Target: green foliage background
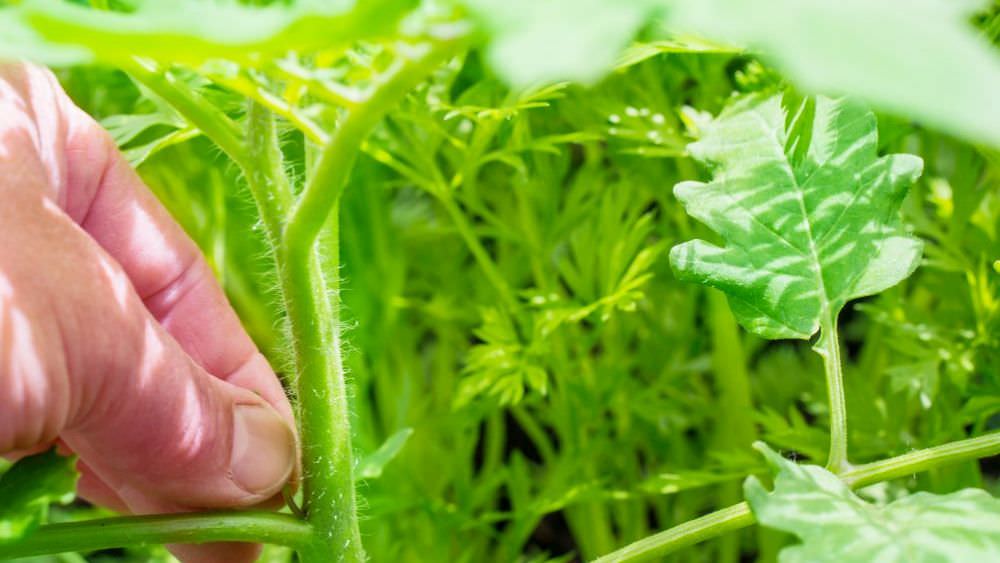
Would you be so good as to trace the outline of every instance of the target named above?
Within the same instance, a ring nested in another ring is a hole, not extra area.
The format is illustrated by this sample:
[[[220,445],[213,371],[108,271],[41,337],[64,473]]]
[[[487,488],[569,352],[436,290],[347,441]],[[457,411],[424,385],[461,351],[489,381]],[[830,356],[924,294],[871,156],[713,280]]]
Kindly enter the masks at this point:
[[[363,457],[394,436],[413,431],[379,473],[361,482],[362,532],[372,562],[566,561],[591,559],[664,528],[740,500],[743,477],[768,471],[750,445],[756,438],[821,465],[827,452],[826,399],[821,364],[805,342],[768,342],[739,330],[721,294],[673,279],[666,256],[670,246],[695,237],[713,241],[713,233],[686,216],[671,190],[681,180],[706,180],[709,174],[685,152],[706,112],[716,115],[734,92],[774,92],[786,86],[778,68],[798,72],[795,61],[765,59],[708,43],[686,51],[653,40],[633,46],[611,74],[594,84],[511,88],[487,63],[504,53],[474,49],[439,70],[380,125],[352,174],[342,210],[342,270],[355,442]],[[924,158],[925,171],[904,202],[904,221],[925,243],[925,259],[913,277],[882,295],[848,306],[842,319],[852,461],[864,462],[996,428],[1000,398],[1000,152],[940,133],[942,129],[984,141],[974,123],[1000,123],[1000,111],[951,121],[921,113],[925,100],[907,98],[922,123],[901,118],[910,107],[881,104],[895,113],[879,115],[880,153],[910,152]],[[102,67],[74,67],[59,74],[74,99],[112,131],[149,184],[203,248],[252,334],[276,365],[283,366],[286,343],[261,229],[237,169],[214,147],[121,73]],[[996,488],[994,465],[969,462],[863,491],[869,498],[891,500],[915,489],[945,494],[966,487]],[[771,562],[790,536],[755,528],[677,553],[671,561],[737,562],[746,553]],[[231,115],[242,119],[243,97],[194,75],[184,77]],[[283,139],[294,175],[311,155],[302,134],[289,128]],[[165,551],[92,554],[89,560],[160,560]],[[995,8],[976,17],[981,31],[995,42],[1000,26]],[[56,519],[91,514],[80,507],[57,512]],[[266,560],[287,561],[288,552],[269,548]],[[920,53],[927,48],[910,37],[904,47]]]

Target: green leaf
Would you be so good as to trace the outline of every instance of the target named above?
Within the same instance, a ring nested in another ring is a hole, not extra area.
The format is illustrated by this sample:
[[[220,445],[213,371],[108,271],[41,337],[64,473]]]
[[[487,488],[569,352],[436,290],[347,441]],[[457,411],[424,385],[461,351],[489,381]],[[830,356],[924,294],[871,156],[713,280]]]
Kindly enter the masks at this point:
[[[74,499],[78,475],[75,469],[76,457],[64,457],[57,454],[54,449],[44,453],[24,458],[16,463],[0,477],[0,544],[15,542],[32,532],[36,528],[47,518],[49,504],[55,502],[66,504]]]
[[[678,278],[712,286],[726,293],[737,320],[750,331],[766,338],[808,338],[817,332],[823,319],[833,319],[848,300],[882,291],[910,275],[918,264],[922,245],[903,230],[898,211],[909,184],[919,176],[923,162],[913,155],[878,156],[875,115],[854,102],[822,98],[804,101],[789,124],[780,96],[765,98],[753,96],[735,100],[717,119],[703,125],[703,137],[688,147],[693,157],[715,169],[712,183],[682,182],[673,191],[688,213],[716,231],[726,243],[724,248],[698,239],[673,247],[670,260]]]
[[[596,81],[612,69],[641,26],[648,22],[662,8],[663,0],[464,0],[474,17],[491,37],[487,50],[489,61],[498,74],[516,87],[525,87],[544,82],[565,80],[589,83]]]
[[[746,498],[759,522],[766,526],[794,533],[803,543],[783,549],[779,556],[780,563],[848,563],[852,562],[909,563],[952,561],[995,561],[1000,559],[1000,501],[980,489],[968,489],[946,495],[936,495],[920,492],[881,506],[865,502],[837,477],[819,466],[794,464],[759,442],[755,445],[776,472],[774,491],[768,493],[756,477],[747,478],[744,487]]]
[[[677,2],[669,15],[669,27],[759,49],[800,86],[816,92],[856,96],[879,108],[918,119],[942,130],[974,140],[1000,144],[1000,112],[996,112],[996,92],[1000,90],[1000,57],[987,40],[976,32],[968,19],[972,10],[986,2],[959,0],[690,0]]]
[[[10,8],[5,8],[0,4],[0,61],[18,59],[25,59],[45,62],[52,65],[69,65],[88,60],[89,56],[87,50],[74,46],[53,44],[46,41],[41,37],[23,21],[20,13]]]
[[[355,479],[375,479],[381,476],[385,466],[398,455],[414,432],[413,428],[404,428],[391,436],[374,452],[366,456],[359,461],[355,473]]]
[[[170,2],[142,2],[136,11],[129,13],[102,11],[59,0],[27,0],[0,16],[0,32],[9,28],[17,33],[14,38],[38,36],[49,42],[51,48],[29,50],[19,56],[39,55],[36,59],[53,65],[92,59],[115,63],[125,57],[138,56],[175,63],[199,64],[209,59],[223,58],[253,66],[265,59],[279,56],[290,51],[305,51],[344,47],[360,40],[381,37],[391,34],[404,13],[415,5],[412,0],[318,1],[301,0],[287,5],[276,4],[266,7],[251,7],[232,2],[206,2],[194,0],[178,0]],[[6,48],[15,54],[17,45]]]

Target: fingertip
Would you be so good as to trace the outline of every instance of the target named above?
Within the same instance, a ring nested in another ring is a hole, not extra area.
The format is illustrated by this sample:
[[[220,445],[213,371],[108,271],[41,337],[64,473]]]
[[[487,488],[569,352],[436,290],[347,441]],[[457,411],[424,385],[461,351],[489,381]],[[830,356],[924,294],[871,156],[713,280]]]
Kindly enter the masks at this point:
[[[261,353],[256,352],[235,371],[222,378],[227,382],[237,386],[254,392],[270,404],[282,417],[290,427],[295,428],[295,421],[291,405],[278,377],[268,361]]]
[[[231,475],[234,482],[242,489],[253,495],[253,503],[259,502],[278,493],[290,478],[295,467],[296,451],[295,436],[291,428],[276,411],[269,406],[255,405],[237,405],[234,410],[231,467]]]

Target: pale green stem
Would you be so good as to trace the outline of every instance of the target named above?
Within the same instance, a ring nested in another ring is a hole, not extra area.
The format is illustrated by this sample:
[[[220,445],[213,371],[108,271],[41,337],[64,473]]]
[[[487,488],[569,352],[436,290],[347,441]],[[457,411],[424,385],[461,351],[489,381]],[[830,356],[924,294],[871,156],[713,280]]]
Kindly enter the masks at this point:
[[[297,378],[300,434],[303,445],[303,486],[308,519],[317,531],[317,536],[306,550],[299,550],[300,562],[313,563],[336,561],[360,562],[365,560],[357,521],[347,389],[340,346],[338,283],[337,279],[324,280],[317,252],[312,248],[306,255],[285,253],[279,256],[280,281],[291,328]],[[335,242],[338,238],[337,215],[332,215],[328,226],[331,244],[325,250],[334,264],[339,257]],[[333,298],[328,298],[328,291],[333,292]]]
[[[260,104],[250,100],[247,113],[247,147],[248,163],[242,168],[256,205],[260,219],[267,232],[268,239],[272,252],[280,247],[283,226],[292,204],[293,196],[285,171],[273,114]]]
[[[86,552],[119,547],[175,543],[238,542],[263,542],[296,548],[307,543],[313,535],[313,530],[307,523],[288,515],[265,512],[208,512],[202,513],[111,518],[44,526],[20,542],[8,545],[0,545],[0,560],[66,552]]]
[[[286,229],[285,245],[290,252],[295,252],[294,248],[301,248],[300,252],[308,253],[323,227],[327,218],[337,205],[355,159],[360,151],[362,141],[387,112],[391,109],[425,78],[434,67],[452,49],[439,49],[423,44],[423,53],[399,64],[376,88],[369,99],[362,104],[347,110],[326,148],[322,151],[313,174],[294,208]]]
[[[593,563],[612,563],[642,561],[665,555],[733,530],[741,529],[753,524],[755,520],[746,501],[684,523],[659,533],[640,540],[612,553],[599,558]]]
[[[849,468],[848,453],[847,415],[840,350],[836,318],[833,314],[827,313],[821,323],[821,337],[815,349],[819,355],[823,357],[824,363],[830,414],[830,448],[826,468],[835,474],[839,474]]]
[[[248,168],[251,163],[245,145],[241,139],[242,131],[228,116],[209,102],[185,86],[178,84],[173,76],[152,64],[133,59],[129,59],[119,64],[120,68],[167,103],[223,150],[227,155],[243,169]]]
[[[298,383],[300,430],[303,446],[304,495],[308,521],[317,531],[317,537],[298,553],[303,563],[326,563],[330,561],[360,562],[365,560],[357,519],[347,387],[340,344],[339,257],[339,203],[361,144],[382,117],[428,74],[444,54],[428,47],[421,55],[405,62],[380,84],[366,102],[347,111],[318,160],[284,230],[278,255],[280,279],[291,328]],[[324,261],[333,276],[325,280],[316,243],[324,229]]]
[[[987,435],[958,441],[847,469],[839,476],[850,488],[857,488],[925,471],[953,463],[1000,454],[1000,431]],[[755,520],[747,504],[743,502],[684,523],[626,546],[598,559],[592,563],[619,563],[644,561],[666,555],[683,548],[753,524]]]

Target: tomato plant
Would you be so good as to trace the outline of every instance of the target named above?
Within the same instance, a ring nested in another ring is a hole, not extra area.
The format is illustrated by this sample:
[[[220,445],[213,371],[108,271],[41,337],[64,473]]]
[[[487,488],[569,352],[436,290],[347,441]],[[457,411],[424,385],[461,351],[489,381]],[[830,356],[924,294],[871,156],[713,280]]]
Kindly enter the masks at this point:
[[[77,102],[102,122],[151,187],[201,245],[252,335],[286,376],[303,444],[303,484],[283,511],[120,516],[74,503],[72,463],[51,453],[24,459],[0,475],[0,558],[128,548],[126,557],[160,560],[164,543],[267,542],[267,560],[332,561],[636,561],[670,555],[680,561],[986,561],[1000,556],[1000,502],[994,498],[1000,405],[1000,113],[993,98],[1000,87],[1000,7],[995,3],[895,0],[521,0],[206,2],[22,0],[0,4],[0,56],[49,63]]]

